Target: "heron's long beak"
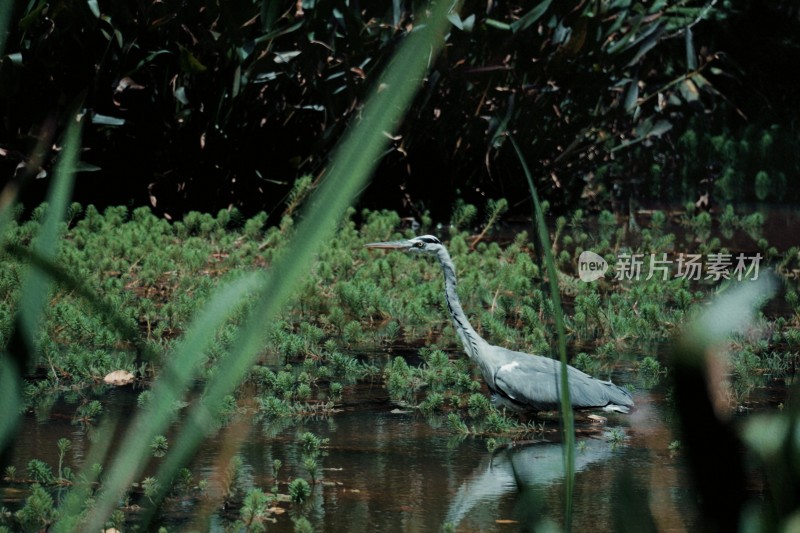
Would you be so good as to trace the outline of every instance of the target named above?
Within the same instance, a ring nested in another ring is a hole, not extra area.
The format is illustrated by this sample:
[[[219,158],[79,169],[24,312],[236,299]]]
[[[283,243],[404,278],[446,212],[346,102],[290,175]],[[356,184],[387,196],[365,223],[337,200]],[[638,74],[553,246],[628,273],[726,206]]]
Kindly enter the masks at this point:
[[[401,241],[395,241],[383,242],[369,243],[365,245],[367,248],[384,249],[408,249],[411,245],[410,241],[406,240]]]

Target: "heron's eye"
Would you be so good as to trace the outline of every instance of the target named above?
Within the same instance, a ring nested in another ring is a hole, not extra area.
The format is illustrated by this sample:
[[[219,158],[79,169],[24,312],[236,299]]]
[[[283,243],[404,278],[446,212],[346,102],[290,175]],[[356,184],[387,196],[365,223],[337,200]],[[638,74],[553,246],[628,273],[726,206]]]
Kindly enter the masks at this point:
[[[424,243],[422,242],[417,242],[413,245],[418,248],[422,248],[424,245]]]

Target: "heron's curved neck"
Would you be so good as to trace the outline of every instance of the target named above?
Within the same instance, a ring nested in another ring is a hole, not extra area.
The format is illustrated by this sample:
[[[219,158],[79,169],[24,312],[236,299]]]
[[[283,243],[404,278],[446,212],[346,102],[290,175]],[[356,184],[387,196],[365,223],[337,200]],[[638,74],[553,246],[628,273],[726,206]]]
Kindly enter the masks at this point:
[[[486,343],[477,333],[469,322],[462,308],[456,289],[457,283],[454,265],[450,256],[446,249],[443,247],[438,251],[437,256],[442,267],[445,280],[445,293],[448,310],[452,319],[456,332],[461,340],[469,357],[476,360],[478,357],[479,343]]]

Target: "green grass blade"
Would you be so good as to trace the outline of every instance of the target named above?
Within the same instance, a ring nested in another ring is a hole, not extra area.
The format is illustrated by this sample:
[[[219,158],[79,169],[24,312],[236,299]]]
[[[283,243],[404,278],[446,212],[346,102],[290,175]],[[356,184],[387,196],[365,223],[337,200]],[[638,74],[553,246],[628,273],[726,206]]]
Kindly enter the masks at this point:
[[[332,237],[335,227],[370,177],[388,141],[384,133],[395,129],[423,80],[431,60],[440,48],[448,23],[446,16],[450,4],[441,2],[434,7],[430,18],[407,37],[366,103],[359,122],[350,126],[340,146],[335,152],[328,174],[303,211],[303,218],[287,250],[274,264],[264,285],[255,293],[258,302],[238,336],[230,353],[219,363],[220,369],[210,380],[201,401],[191,409],[186,422],[157,475],[163,486],[167,486],[178,468],[186,463],[216,420],[216,406],[239,384],[263,346],[264,325],[273,319],[311,267],[316,253],[324,243]],[[87,524],[89,531],[100,528],[141,465],[136,463],[145,457],[149,440],[137,437],[119,451],[106,479],[105,490],[93,508]],[[183,358],[183,351],[179,349],[174,357]],[[144,435],[156,434],[145,427]]]
[[[574,415],[571,405],[567,367],[566,338],[563,307],[562,308],[558,284],[557,271],[547,228],[545,224],[543,213],[533,181],[532,175],[518,145],[512,136],[508,134],[509,139],[516,152],[528,183],[534,206],[534,212],[538,236],[540,241],[549,282],[554,312],[554,318],[557,331],[558,345],[558,354],[561,366],[561,381],[559,386],[560,394],[562,429],[564,449],[565,487],[565,530],[570,532],[572,519],[574,478],[575,474],[575,448]]]
[[[35,342],[42,316],[47,304],[51,282],[47,274],[32,264],[22,279],[21,298],[16,319],[14,338],[10,344],[8,354],[3,354],[0,366],[0,410],[10,414],[0,425],[0,453],[7,446],[17,426],[21,401],[21,391],[22,375],[33,362],[36,354]],[[80,123],[71,119],[63,140],[63,149],[56,167],[52,184],[48,192],[48,206],[40,231],[32,247],[38,255],[52,259],[56,254],[61,227],[71,195],[76,164],[80,147]],[[2,213],[4,223],[11,209],[7,208]]]
[[[14,365],[10,358],[3,352],[0,356],[0,409],[2,409],[3,415],[0,419],[0,454],[2,454],[10,442],[18,424],[20,415],[21,395],[20,385],[22,382],[18,367]]]
[[[81,135],[80,131],[81,123],[73,119],[69,121],[63,141],[63,149],[55,169],[53,181],[48,192],[47,200],[48,206],[39,232],[32,246],[34,253],[43,258],[52,261],[56,255],[62,222],[65,217],[73,188],[75,171],[80,149]],[[47,304],[51,281],[46,273],[37,268],[31,268],[23,280],[18,323],[28,354],[35,354],[34,341],[38,331],[42,314]]]

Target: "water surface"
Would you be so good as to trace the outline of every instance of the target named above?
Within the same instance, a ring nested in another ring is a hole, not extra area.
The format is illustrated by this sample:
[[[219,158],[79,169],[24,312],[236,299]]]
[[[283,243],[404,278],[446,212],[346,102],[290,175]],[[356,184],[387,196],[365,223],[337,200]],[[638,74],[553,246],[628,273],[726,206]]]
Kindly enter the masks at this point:
[[[171,500],[158,521],[174,529],[223,530],[238,514],[237,508],[222,509],[219,462],[226,444],[241,442],[242,473],[235,485],[240,494],[255,486],[268,492],[273,483],[272,462],[278,458],[283,464],[278,476],[284,493],[288,481],[297,477],[309,478],[297,437],[306,430],[329,440],[318,460],[321,470],[309,501],[302,506],[282,505],[290,511],[277,517],[269,531],[293,531],[292,515],[304,514],[318,531],[439,531],[444,523],[452,523],[457,531],[513,531],[529,529],[548,521],[560,525],[564,507],[563,462],[557,420],[545,421],[544,431],[531,436],[529,442],[489,452],[484,438],[454,436],[443,418],[429,420],[414,412],[402,412],[389,401],[381,384],[356,387],[345,408],[329,418],[299,422],[255,420],[252,425],[231,424],[204,442],[191,468],[195,480],[210,479],[206,498]],[[676,440],[662,388],[635,392],[636,410],[630,415],[611,415],[606,425],[598,426],[579,416],[574,511],[575,531],[615,531],[614,513],[647,508],[661,531],[695,530],[694,507],[681,454],[670,452],[670,443]],[[20,478],[30,458],[40,458],[56,469],[58,461],[56,441],[64,436],[73,442],[65,462],[77,472],[97,432],[70,422],[75,406],[61,400],[43,419],[28,413],[12,458]],[[107,416],[117,416],[135,408],[136,390],[118,388],[102,396]],[[16,509],[27,494],[27,484],[5,483],[0,493],[7,508]],[[139,513],[133,511],[126,515],[134,523]]]

